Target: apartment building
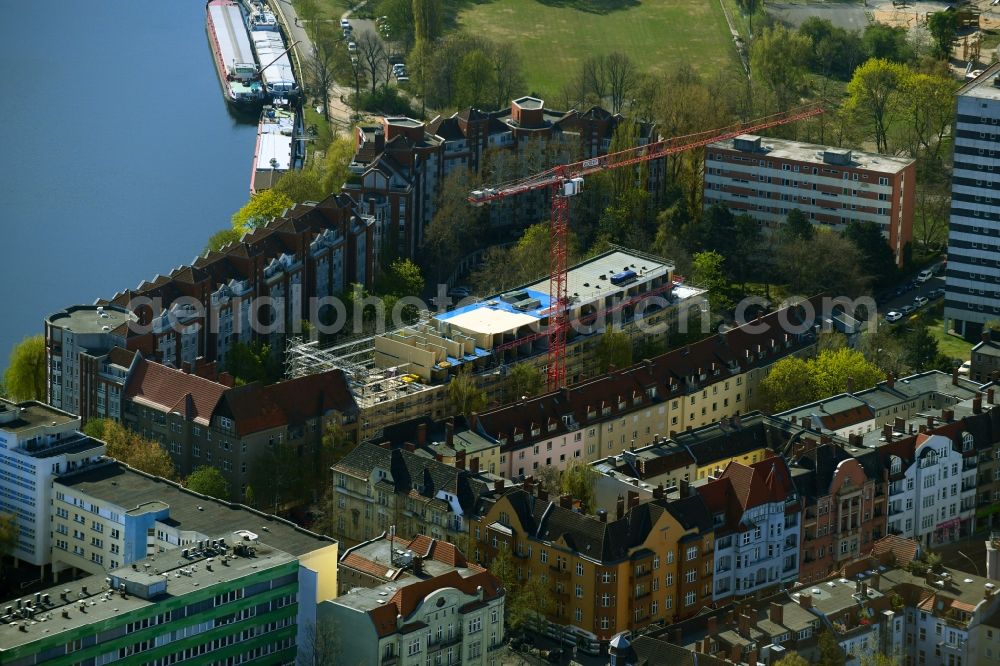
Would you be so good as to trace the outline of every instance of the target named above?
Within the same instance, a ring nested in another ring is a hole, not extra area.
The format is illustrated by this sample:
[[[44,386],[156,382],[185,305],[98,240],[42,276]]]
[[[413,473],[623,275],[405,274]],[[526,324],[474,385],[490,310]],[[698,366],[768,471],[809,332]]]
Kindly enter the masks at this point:
[[[720,476],[696,483],[695,490],[701,496],[712,515],[716,538],[714,557],[712,600],[717,601],[736,596],[743,596],[796,580],[799,573],[799,552],[801,540],[801,502],[786,464],[780,456],[773,456],[748,466],[737,462],[730,462]]]
[[[37,401],[14,403],[0,398],[0,514],[15,516],[17,532],[16,540],[10,553],[15,559],[35,566],[48,565],[52,538],[50,515],[53,478],[95,464],[105,453],[105,444],[80,433],[80,418]]]
[[[26,666],[45,663],[139,663],[163,665],[185,661],[200,663],[296,664],[298,607],[309,602],[300,596],[300,564],[297,557],[243,529],[237,533],[226,533],[202,548],[189,550],[183,556],[153,557],[40,592],[26,599],[8,600],[4,621],[0,626],[0,661],[9,666]]]
[[[986,383],[1000,378],[1000,352],[1000,334],[996,334],[992,330],[982,332],[980,340],[971,350],[969,379],[977,382]],[[998,339],[993,339],[995,334]]]
[[[738,214],[746,213],[758,220],[769,232],[781,227],[791,209],[800,209],[812,223],[840,231],[851,221],[873,222],[879,226],[899,266],[903,264],[906,246],[911,242],[915,194],[915,160],[753,135],[742,135],[733,139],[711,143],[706,147],[705,162],[704,205],[722,204]]]
[[[135,358],[135,352],[125,348],[130,338],[129,326],[139,321],[135,315],[120,307],[77,305],[48,316],[45,320],[46,368],[46,401],[56,408],[80,415],[86,420],[90,418],[119,418],[123,387]]]
[[[876,455],[871,450],[839,445],[831,441],[810,445],[802,444],[800,451],[795,451],[792,472],[795,486],[803,501],[801,556],[798,582],[809,583],[829,577],[846,563],[870,552],[876,542],[885,535],[887,518],[886,485]]]
[[[338,562],[338,594],[343,595],[357,588],[374,588],[403,579],[416,578],[424,580],[448,573],[456,568],[464,568],[470,566],[465,556],[455,544],[421,535],[408,539],[396,538],[392,528],[387,532],[343,551]]]
[[[268,344],[275,353],[283,349],[287,335],[300,332],[301,320],[314,320],[323,313],[311,312],[312,299],[338,295],[354,282],[370,288],[375,269],[373,220],[360,213],[353,201],[345,195],[332,195],[321,202],[297,204],[282,215],[245,234],[241,240],[196,258],[193,262],[97,302],[102,312],[93,315],[88,307],[74,307],[50,317],[54,334],[48,335],[50,372],[56,355],[60,356],[66,383],[74,381],[77,361],[71,345],[90,346],[89,338],[81,341],[73,331],[61,340],[55,331],[80,328],[89,336],[115,332],[125,341],[107,335],[98,347],[104,349],[106,340],[135,351],[172,367],[189,367],[199,358],[219,362],[224,370],[226,354],[235,342]],[[273,298],[258,309],[250,306],[261,297]],[[251,327],[251,317],[258,317],[262,325]]]
[[[1000,316],[1000,237],[1000,215],[996,212],[1000,151],[997,146],[997,125],[1000,121],[1000,86],[997,79],[1000,67],[995,64],[958,90],[954,134],[954,165],[952,183],[947,265],[945,273],[945,326],[972,340],[978,339],[985,322]]]
[[[636,631],[657,622],[668,623],[694,614],[711,601],[713,534],[710,515],[700,497],[693,496],[674,502],[656,501],[640,503],[635,492],[619,499],[613,515],[602,509],[595,516],[579,513],[571,496],[549,497],[546,491],[528,481],[523,488],[501,495],[484,514],[470,522],[470,550],[478,561],[489,563],[500,549],[511,552],[520,579],[538,578],[553,591],[554,610],[548,618],[547,633],[573,639],[583,651],[596,653],[621,631]]]
[[[477,565],[464,563],[449,567],[442,564],[442,573],[423,575],[419,572],[373,588],[360,587],[320,604],[317,612],[319,627],[334,627],[339,640],[336,663],[381,665],[422,666],[428,663],[470,666],[497,666],[505,638],[504,617],[505,591],[496,577]],[[422,570],[423,562],[415,556],[410,560],[405,553],[393,566]]]
[[[333,488],[337,509],[336,538],[348,545],[356,545],[388,530],[394,524],[396,535],[407,539],[422,533],[435,539],[462,544],[468,531],[466,522],[480,512],[487,500],[501,493],[505,488],[503,480],[485,472],[461,469],[405,449],[389,449],[367,442],[363,442],[333,466]]]
[[[159,442],[170,454],[178,473],[184,476],[203,464],[216,467],[228,481],[232,499],[241,500],[245,497],[249,469],[262,452],[277,445],[293,446],[300,455],[311,455],[320,446],[326,427],[337,426],[351,441],[356,437],[357,407],[342,371],[334,370],[288,380],[266,386],[256,383],[233,387],[141,358],[131,373],[123,398],[123,423],[138,433]]]
[[[486,112],[468,107],[446,118],[439,116],[428,123],[405,117],[384,117],[378,125],[361,126],[356,129],[356,153],[350,165],[351,174],[342,190],[375,220],[377,246],[411,258],[422,244],[426,225],[433,219],[442,183],[447,174],[462,168],[478,174],[491,156],[500,179],[529,175],[554,165],[606,154],[615,131],[626,119],[595,106],[584,112],[546,109],[544,101],[530,96],[513,100],[509,108]],[[518,197],[517,208],[506,202],[491,209],[491,224],[509,225],[520,219],[547,218],[547,192],[534,192]],[[658,192],[666,172],[663,159],[648,163],[648,191]],[[639,122],[639,146],[657,140],[655,126]],[[509,160],[497,155],[510,152]]]
[[[193,547],[217,534],[252,526],[254,531],[263,531],[285,550],[299,557],[337,544],[333,539],[310,532],[287,520],[234,503],[225,502],[193,492],[174,482],[150,475],[113,460],[105,459],[102,463],[58,477],[52,482],[51,515],[52,544],[50,554],[53,573],[57,575],[70,568],[91,574],[99,574],[174,550]]]
[[[500,448],[499,474],[511,479],[530,474],[541,465],[564,466],[574,461],[590,462],[619,454],[637,445],[668,434],[683,446],[694,445],[696,436],[678,434],[710,424],[724,422],[723,428],[741,431],[741,415],[752,409],[755,398],[754,391],[774,363],[790,355],[805,356],[815,353],[816,334],[811,324],[816,311],[799,305],[764,316],[759,320],[620,370],[616,369],[600,377],[477,415],[472,429],[482,436],[496,441]],[[762,454],[763,444],[727,455],[708,446],[698,446],[690,451],[696,463],[696,478],[703,478],[735,456],[755,463],[754,453]],[[786,333],[780,322],[795,322]]]

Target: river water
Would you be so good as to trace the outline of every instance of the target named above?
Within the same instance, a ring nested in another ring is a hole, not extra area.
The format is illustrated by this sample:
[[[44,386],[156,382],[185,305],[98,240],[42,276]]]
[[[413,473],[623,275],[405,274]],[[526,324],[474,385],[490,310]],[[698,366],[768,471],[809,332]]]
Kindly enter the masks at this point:
[[[5,18],[0,29],[0,74],[3,123],[0,133],[0,368],[6,367],[11,346],[25,336],[43,332],[43,317],[69,305],[94,302],[193,260],[212,232],[229,225],[229,216],[247,200],[256,128],[255,119],[232,117],[223,99],[205,33],[205,9],[203,0],[102,0],[48,3],[0,0]]]

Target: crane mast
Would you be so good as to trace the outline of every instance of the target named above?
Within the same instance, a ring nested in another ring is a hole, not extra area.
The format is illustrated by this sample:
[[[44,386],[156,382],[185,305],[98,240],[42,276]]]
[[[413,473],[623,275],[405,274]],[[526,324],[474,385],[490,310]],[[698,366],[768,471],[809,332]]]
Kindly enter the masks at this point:
[[[549,305],[547,309],[549,344],[548,348],[547,387],[551,392],[566,384],[566,346],[569,327],[567,259],[570,199],[582,191],[586,175],[634,165],[705,146],[715,142],[813,117],[823,113],[823,109],[817,106],[808,106],[756,119],[747,123],[663,140],[552,168],[524,178],[471,192],[467,200],[472,204],[479,206],[527,192],[549,189],[551,199]]]

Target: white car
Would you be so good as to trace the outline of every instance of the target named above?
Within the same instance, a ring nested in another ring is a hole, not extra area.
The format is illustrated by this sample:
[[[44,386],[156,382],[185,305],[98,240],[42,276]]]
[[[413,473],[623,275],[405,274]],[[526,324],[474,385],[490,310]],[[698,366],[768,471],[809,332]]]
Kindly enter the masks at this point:
[[[350,40],[347,47],[349,52],[353,52],[357,51],[357,46],[355,42],[351,41]]]
[[[970,373],[971,367],[971,361],[967,360],[959,367],[958,372],[959,376],[968,377]]]
[[[343,29],[350,29],[351,27],[350,22],[346,19],[341,19],[340,22],[340,27]]]
[[[902,313],[895,311],[889,311],[885,316],[885,320],[890,323],[892,323],[901,320],[903,317]]]

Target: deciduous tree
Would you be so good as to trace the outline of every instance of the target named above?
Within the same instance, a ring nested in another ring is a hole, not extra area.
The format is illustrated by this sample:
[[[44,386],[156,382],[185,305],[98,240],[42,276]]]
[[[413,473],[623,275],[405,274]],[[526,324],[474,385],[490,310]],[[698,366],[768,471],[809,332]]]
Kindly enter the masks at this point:
[[[857,68],[848,85],[848,100],[846,109],[870,126],[878,152],[888,152],[889,129],[899,114],[903,99],[903,92],[909,73],[905,66],[891,61],[879,58],[872,58]]]
[[[729,296],[730,284],[726,276],[724,257],[719,252],[710,251],[694,254],[692,268],[692,278],[695,284],[707,289],[709,302],[714,310],[718,313],[730,309],[733,304]]]
[[[232,224],[234,229],[242,233],[249,231],[265,224],[272,219],[281,215],[288,208],[295,203],[285,194],[272,189],[252,195],[249,201],[233,215]]]
[[[809,362],[811,366],[813,380],[818,388],[817,392],[818,396],[828,396],[837,394],[845,391],[851,379],[855,387],[870,387],[885,379],[885,375],[878,367],[866,360],[860,352],[847,348],[842,348],[836,350],[824,352]]]
[[[618,328],[610,327],[603,332],[597,351],[597,357],[599,372],[603,374],[609,371],[612,367],[620,369],[628,367],[632,364],[633,347],[631,337]]]
[[[203,252],[219,251],[223,247],[232,243],[238,242],[241,238],[241,233],[233,228],[219,230],[210,236]]]
[[[249,344],[237,342],[230,347],[225,359],[225,368],[235,379],[238,385],[251,383],[256,381],[265,384],[270,384],[280,380],[282,373],[281,363],[272,355],[269,345],[254,342]]]
[[[313,45],[313,53],[305,59],[304,67],[308,82],[312,89],[312,94],[321,101],[324,117],[329,123],[330,117],[330,94],[335,81],[337,66],[337,49],[342,47],[340,43],[327,27],[318,27],[326,24],[317,24],[317,36],[312,39]]]
[[[145,438],[119,423],[109,419],[95,419],[88,422],[86,432],[105,442],[107,455],[144,472],[169,479],[175,479],[175,471],[173,463],[167,451],[159,443]]]
[[[230,494],[229,483],[217,468],[208,465],[198,467],[189,475],[184,484],[189,490],[221,500],[228,501]]]
[[[487,404],[487,396],[485,391],[477,385],[475,378],[470,371],[463,369],[451,378],[447,386],[448,395],[456,411],[469,421],[472,413],[483,411]]]
[[[846,655],[834,636],[828,629],[820,633],[818,644],[819,652],[819,657],[817,663],[820,666],[844,666],[846,659]]]
[[[540,393],[544,384],[544,376],[538,367],[528,362],[521,362],[513,365],[508,373],[505,388],[505,398],[509,403],[524,397],[534,397]]]
[[[802,35],[790,31],[780,23],[763,29],[753,40],[751,50],[751,70],[755,79],[759,80],[770,93],[774,101],[773,109],[786,110],[795,105],[805,84],[806,67],[811,49],[811,45],[808,39]]]
[[[950,8],[948,10],[936,12],[930,15],[927,22],[929,31],[934,40],[936,53],[939,58],[946,59],[950,58],[952,46],[957,36],[959,27],[959,18],[957,12]]]
[[[810,666],[810,662],[796,653],[797,652],[791,652],[775,663],[775,666]]]
[[[760,385],[759,392],[761,396],[761,403],[768,412],[780,412],[800,404],[806,403],[815,399],[815,388],[811,374],[811,367],[806,361],[797,357],[789,357],[779,361],[772,366],[768,374]]]
[[[17,546],[18,537],[17,516],[15,513],[2,513],[0,516],[0,566],[2,566],[2,559],[13,551]]]
[[[580,463],[571,463],[562,473],[560,483],[560,490],[573,498],[581,501],[583,512],[592,514],[596,509],[596,484],[599,474],[591,465]]]
[[[357,49],[371,84],[371,92],[374,96],[386,56],[381,39],[374,31],[366,30],[356,38]]]
[[[811,241],[815,236],[815,229],[805,214],[799,208],[794,208],[789,211],[781,231],[784,238],[791,240]]]
[[[46,357],[44,336],[36,335],[25,338],[15,345],[11,353],[8,367],[4,375],[5,389],[10,396],[18,401],[46,399]]]

